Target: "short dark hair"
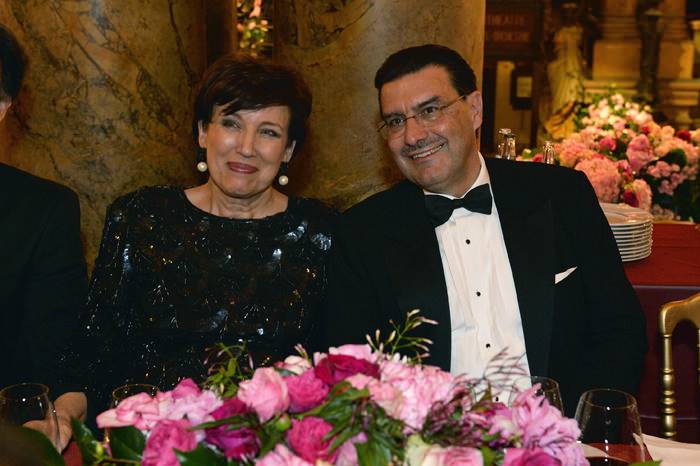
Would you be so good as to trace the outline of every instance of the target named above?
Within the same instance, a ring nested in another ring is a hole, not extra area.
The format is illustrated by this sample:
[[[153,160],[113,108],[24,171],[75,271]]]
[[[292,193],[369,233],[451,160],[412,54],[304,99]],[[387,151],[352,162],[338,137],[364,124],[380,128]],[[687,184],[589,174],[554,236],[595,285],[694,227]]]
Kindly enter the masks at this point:
[[[20,45],[10,31],[0,24],[0,69],[1,73],[0,84],[0,100],[14,100],[20,91],[22,79],[24,74],[26,61]]]
[[[428,66],[440,66],[446,69],[449,75],[453,86],[459,95],[468,95],[477,90],[475,73],[470,66],[459,53],[447,47],[434,44],[427,44],[403,49],[389,56],[380,67],[375,76],[375,86],[378,91],[387,83],[416,72]]]
[[[211,122],[215,106],[223,106],[223,114],[232,114],[240,110],[251,110],[280,105],[289,107],[290,113],[290,121],[288,129],[289,143],[296,140],[295,153],[303,144],[306,133],[306,123],[310,114],[312,102],[311,95],[307,86],[299,74],[290,68],[261,59],[235,54],[230,54],[219,59],[207,69],[199,85],[194,105],[193,126],[193,133],[196,144],[199,136],[198,124],[201,120],[205,126]]]

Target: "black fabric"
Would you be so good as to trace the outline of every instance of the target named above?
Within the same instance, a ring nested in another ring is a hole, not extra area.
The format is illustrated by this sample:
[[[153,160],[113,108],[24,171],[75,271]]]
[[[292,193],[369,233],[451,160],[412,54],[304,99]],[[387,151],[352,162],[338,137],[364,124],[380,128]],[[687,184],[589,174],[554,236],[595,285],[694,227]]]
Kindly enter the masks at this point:
[[[486,215],[490,215],[492,210],[492,198],[488,184],[484,184],[469,190],[463,198],[452,199],[439,195],[425,195],[425,201],[426,209],[431,223],[436,227],[445,223],[450,217],[455,209],[464,208],[472,212],[481,213]]]
[[[332,240],[331,230],[334,213],[317,201],[290,197],[286,212],[257,220],[238,220],[219,217],[200,210],[188,201],[182,189],[174,187],[145,188],[117,199],[108,209],[101,247],[93,275],[82,323],[84,338],[78,351],[82,356],[77,365],[86,379],[92,415],[107,407],[112,389],[125,383],[149,383],[165,391],[187,376],[201,382],[207,375],[206,350],[219,342],[228,344],[246,342],[256,364],[265,364],[294,353],[294,345],[309,343],[326,286],[326,263]]]
[[[643,315],[635,293],[625,276],[614,239],[589,182],[583,173],[550,165],[493,159],[485,159],[514,279],[531,374],[552,377],[560,382],[566,413],[573,414],[579,396],[584,390],[595,387],[613,387],[636,393],[646,346]],[[424,205],[424,194],[419,187],[405,181],[356,205],[344,214],[335,238],[331,264],[331,276],[320,347],[345,343],[360,343],[377,328],[387,337],[391,329],[388,321],[403,322],[407,312],[418,307],[424,316],[439,321],[437,326],[422,326],[418,333],[434,341],[428,362],[449,370],[451,354],[451,333],[449,304],[437,239]],[[556,284],[553,276],[572,267],[577,267],[567,278]]]
[[[67,348],[77,329],[78,315],[85,298],[87,286],[86,270],[80,237],[80,212],[77,195],[68,188],[0,163],[0,332],[0,387],[23,382],[39,382],[49,386],[51,396],[55,398],[63,392],[78,388],[64,373]]]

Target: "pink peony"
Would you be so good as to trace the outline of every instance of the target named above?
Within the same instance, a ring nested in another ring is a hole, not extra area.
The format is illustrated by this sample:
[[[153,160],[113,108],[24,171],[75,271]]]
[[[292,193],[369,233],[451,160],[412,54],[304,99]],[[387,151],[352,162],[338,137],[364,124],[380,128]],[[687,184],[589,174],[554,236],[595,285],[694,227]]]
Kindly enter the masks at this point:
[[[375,363],[378,355],[373,354],[371,347],[366,344],[362,345],[354,344],[348,344],[337,347],[333,347],[329,348],[329,354],[336,355],[343,355],[350,356],[370,362]]]
[[[263,457],[255,462],[256,466],[313,466],[313,463],[308,462],[292,453],[289,449],[282,444],[278,444],[273,451],[271,451]]]
[[[238,398],[256,412],[261,422],[265,422],[288,409],[290,401],[286,383],[274,368],[259,368],[254,373],[252,379],[241,382],[239,386]]]
[[[519,448],[508,448],[506,452],[503,464],[502,466],[565,466],[557,459],[549,455],[541,449],[532,449],[534,450]]]
[[[143,453],[141,466],[179,466],[179,462],[176,457],[174,449],[182,451],[192,451],[197,445],[195,433],[188,430],[192,425],[187,419],[181,419],[177,420],[164,420],[157,423],[153,428],[147,439]]]
[[[338,455],[334,466],[357,466],[358,462],[357,451],[355,447],[355,443],[363,443],[367,440],[367,436],[363,431],[345,442],[338,448]]]
[[[555,145],[555,150],[557,154],[561,165],[567,167],[574,167],[579,160],[584,157],[589,149],[584,143],[573,140],[566,139],[559,144]]]
[[[420,466],[483,466],[483,458],[480,450],[474,448],[464,447],[441,447],[437,445],[432,445],[429,448]]]
[[[652,194],[651,189],[647,182],[642,179],[637,179],[632,182],[632,188],[635,192],[638,200],[638,207],[648,212],[651,210],[652,202]]]
[[[306,359],[302,357],[293,355],[288,357],[282,362],[276,362],[274,365],[275,368],[287,371],[292,373],[296,375],[300,375],[307,370],[311,368],[310,362]]]
[[[146,393],[139,393],[121,401],[116,408],[105,411],[97,416],[96,420],[98,428],[103,428],[133,426],[141,430],[150,430],[156,423],[165,418],[161,414],[158,401]]]
[[[214,391],[206,390],[200,390],[198,386],[190,379],[184,379],[170,392],[165,392],[157,395],[161,408],[162,413],[166,419],[176,420],[186,418],[194,425],[209,421],[213,419],[211,413],[221,406],[223,402]],[[201,431],[197,433],[201,436]]]
[[[334,462],[338,454],[337,449],[329,453],[330,446],[334,438],[325,439],[323,438],[333,430],[333,426],[326,421],[317,417],[309,416],[299,420],[293,419],[291,429],[287,431],[287,439],[292,450],[302,458],[307,461],[314,463],[318,460],[329,462]]]
[[[650,162],[654,160],[655,157],[649,139],[644,133],[633,138],[630,142],[627,149],[626,154],[632,168],[635,172],[639,172],[639,170]]]
[[[207,442],[221,449],[227,458],[233,458],[237,460],[253,457],[259,450],[260,445],[259,440],[255,433],[252,429],[246,428],[236,429],[230,430],[228,425],[224,425],[213,428],[207,429],[205,431]],[[212,413],[212,417],[216,420],[219,420],[250,412],[249,408],[237,398],[232,398],[225,401],[226,402]]]
[[[379,373],[379,369],[377,365],[369,362],[367,360],[361,359],[351,356],[339,354],[331,354],[318,362],[314,370],[317,377],[330,386],[333,386],[339,382],[355,374],[360,373],[373,377],[377,377]]]
[[[291,376],[284,379],[289,394],[290,404],[289,410],[293,413],[303,412],[313,408],[321,404],[324,400],[329,391],[329,387],[321,380],[315,376],[314,370],[310,369],[299,376]]]
[[[622,179],[617,167],[616,163],[603,156],[581,161],[575,167],[576,170],[582,171],[586,174],[594,189],[599,200],[603,202],[616,202],[620,192],[620,186]]]

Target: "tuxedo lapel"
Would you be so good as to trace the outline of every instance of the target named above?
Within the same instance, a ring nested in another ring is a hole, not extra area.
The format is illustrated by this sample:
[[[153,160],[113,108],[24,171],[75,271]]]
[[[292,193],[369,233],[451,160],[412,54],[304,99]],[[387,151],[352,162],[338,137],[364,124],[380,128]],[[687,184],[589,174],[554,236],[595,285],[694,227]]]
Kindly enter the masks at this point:
[[[554,244],[552,206],[550,199],[538,199],[526,183],[525,177],[514,176],[518,168],[515,162],[486,159],[493,192],[515,285],[523,327],[528,361],[531,373],[535,375],[548,375],[554,299],[554,284],[553,269],[554,257],[553,248]]]
[[[399,323],[405,321],[405,312],[420,308],[421,316],[438,321],[438,326],[426,326],[422,328],[421,335],[431,339],[434,343],[430,348],[431,357],[428,362],[450,370],[451,328],[448,298],[437,238],[425,212],[424,195],[414,184],[403,182],[395,188],[399,203],[395,201],[396,209],[386,214],[392,219],[387,224],[391,226],[383,233],[385,239],[384,250],[386,265],[397,301],[398,308],[403,314],[395,317],[395,322]]]

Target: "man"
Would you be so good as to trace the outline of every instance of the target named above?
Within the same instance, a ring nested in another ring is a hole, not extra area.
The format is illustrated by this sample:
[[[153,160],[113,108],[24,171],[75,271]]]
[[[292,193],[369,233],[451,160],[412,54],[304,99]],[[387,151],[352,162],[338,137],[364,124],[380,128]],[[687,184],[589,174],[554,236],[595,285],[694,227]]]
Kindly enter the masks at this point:
[[[71,436],[70,417],[83,417],[87,401],[82,393],[70,392],[66,376],[62,371],[61,361],[73,332],[77,327],[77,316],[86,294],[87,282],[80,235],[80,214],[77,196],[68,188],[0,163],[0,330],[0,388],[23,382],[40,382],[48,385],[52,395],[64,394],[55,401],[60,433],[59,450],[66,446]],[[4,119],[20,89],[25,65],[20,47],[10,32],[0,25],[0,122]],[[46,432],[44,423],[34,423],[33,427]]]
[[[423,316],[438,321],[438,326],[420,326],[421,335],[433,340],[429,362],[452,372],[481,376],[491,357],[506,349],[510,355],[524,355],[522,362],[531,375],[550,376],[560,383],[566,411],[572,415],[580,393],[591,387],[615,387],[635,393],[646,347],[643,314],[622,268],[614,239],[589,182],[583,173],[550,165],[483,158],[477,148],[476,133],[482,122],[482,101],[472,69],[457,52],[439,45],[428,45],[404,49],[389,57],[375,75],[383,124],[381,129],[395,162],[407,180],[356,205],[345,214],[335,240],[327,317],[321,328],[328,343],[360,342],[376,328],[387,329],[387,321],[403,322],[407,311],[418,308]]]

